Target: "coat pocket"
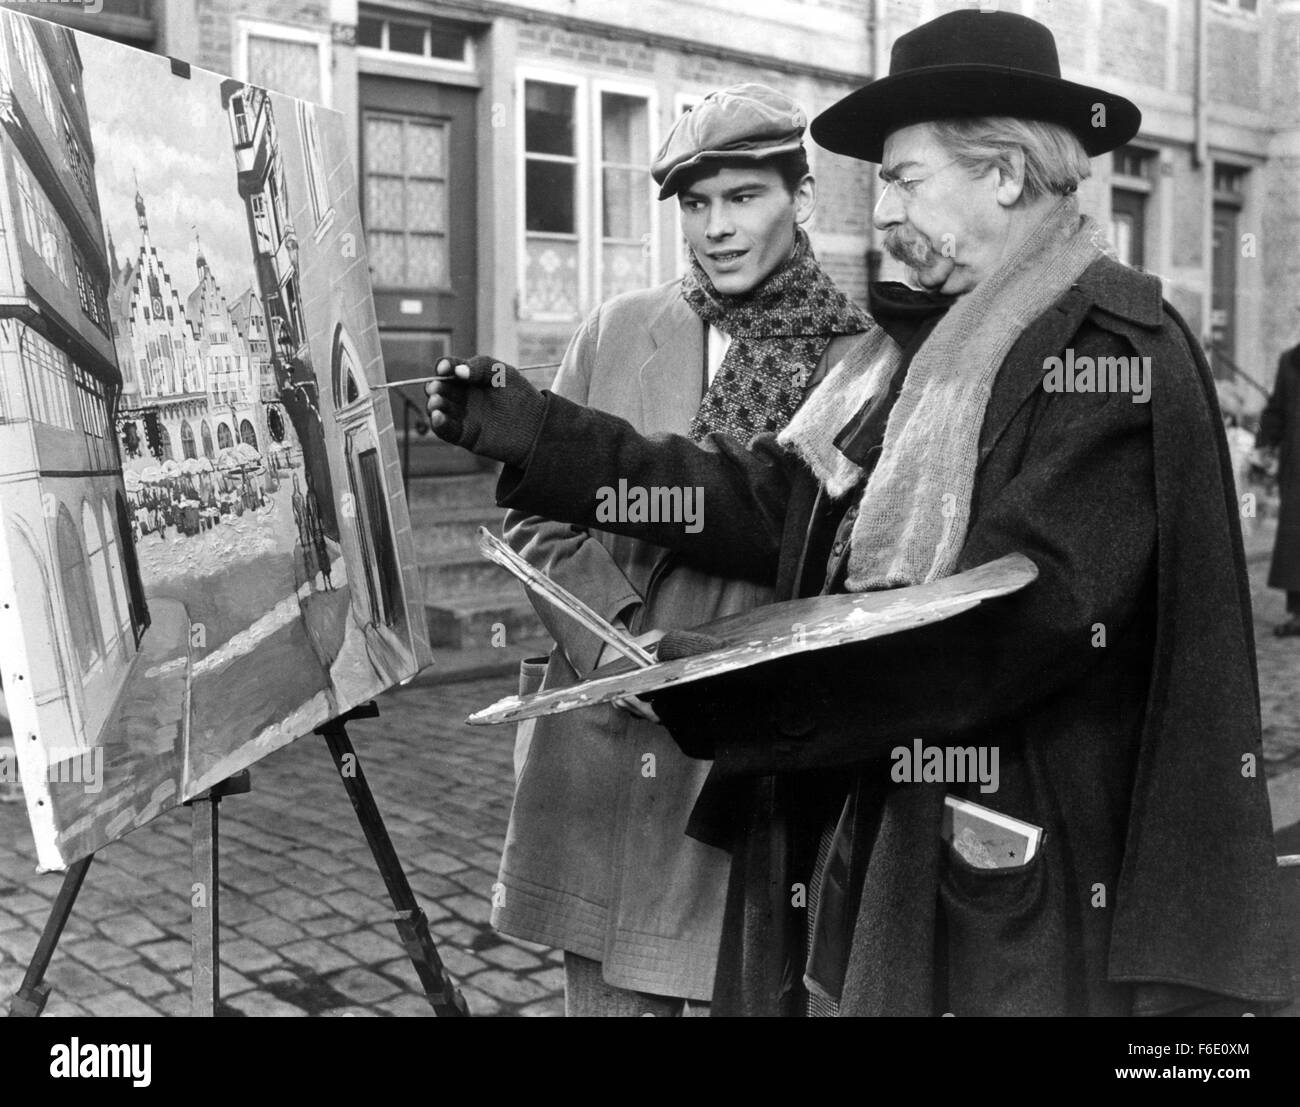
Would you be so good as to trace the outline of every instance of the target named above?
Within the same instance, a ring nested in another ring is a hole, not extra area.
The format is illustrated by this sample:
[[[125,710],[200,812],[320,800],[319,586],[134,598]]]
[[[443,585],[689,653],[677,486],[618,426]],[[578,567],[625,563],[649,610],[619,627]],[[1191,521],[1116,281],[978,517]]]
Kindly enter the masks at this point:
[[[545,657],[524,658],[520,663],[518,686],[518,695],[523,696],[530,695],[540,689],[547,670],[549,659]],[[533,718],[521,721],[517,726],[513,762],[515,781],[519,781],[526,765],[537,720]]]
[[[938,894],[946,936],[947,1010],[959,1016],[1018,1015],[1060,1013],[1063,941],[1060,917],[1050,909],[1045,851],[1040,850],[1028,863],[1018,867],[989,869],[974,867],[949,847]]]

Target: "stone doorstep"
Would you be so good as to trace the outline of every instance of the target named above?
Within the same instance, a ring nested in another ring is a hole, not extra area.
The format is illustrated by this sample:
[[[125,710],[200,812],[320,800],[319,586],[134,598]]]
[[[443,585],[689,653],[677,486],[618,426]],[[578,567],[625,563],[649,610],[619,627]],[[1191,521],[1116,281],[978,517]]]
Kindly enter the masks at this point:
[[[494,636],[503,633],[506,642],[534,639],[546,633],[532,606],[517,588],[512,587],[509,591],[457,597],[445,597],[425,607],[430,643],[435,646],[466,648],[479,646],[492,647]]]

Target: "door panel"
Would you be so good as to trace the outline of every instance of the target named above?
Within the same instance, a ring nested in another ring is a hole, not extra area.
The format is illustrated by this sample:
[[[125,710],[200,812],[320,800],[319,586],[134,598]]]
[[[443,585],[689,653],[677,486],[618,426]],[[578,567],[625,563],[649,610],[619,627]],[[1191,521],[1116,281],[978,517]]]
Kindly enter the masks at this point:
[[[472,354],[477,348],[476,167],[475,117],[477,92],[470,88],[364,75],[360,81],[362,200],[377,317],[389,381],[428,375],[435,358],[443,353]],[[403,403],[394,389],[393,416],[400,437],[403,425]],[[423,408],[423,388],[416,385],[402,391]]]

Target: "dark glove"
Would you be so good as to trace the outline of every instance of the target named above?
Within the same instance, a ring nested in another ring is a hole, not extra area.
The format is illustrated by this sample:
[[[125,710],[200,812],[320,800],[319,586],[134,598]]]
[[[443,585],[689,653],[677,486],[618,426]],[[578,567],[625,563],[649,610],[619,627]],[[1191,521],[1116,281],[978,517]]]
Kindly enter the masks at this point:
[[[546,408],[546,400],[517,369],[489,356],[477,356],[468,360],[443,357],[436,363],[435,372],[441,379],[426,383],[427,405],[431,428],[439,438],[483,456],[518,466],[524,465],[540,429]]]
[[[659,718],[683,752],[691,758],[712,759],[720,727],[728,717],[735,718],[725,688],[740,683],[723,676],[665,688],[641,698],[650,702]],[[667,631],[657,645],[656,656],[660,663],[724,648],[726,642],[695,631],[674,629]]]

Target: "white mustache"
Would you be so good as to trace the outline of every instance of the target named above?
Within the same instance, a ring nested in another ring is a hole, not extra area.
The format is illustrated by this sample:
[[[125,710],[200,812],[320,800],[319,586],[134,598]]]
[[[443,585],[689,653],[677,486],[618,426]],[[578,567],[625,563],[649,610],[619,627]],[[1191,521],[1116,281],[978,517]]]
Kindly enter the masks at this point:
[[[886,237],[885,248],[895,259],[913,268],[923,268],[930,264],[938,253],[928,239],[916,232],[901,232],[895,231]]]

